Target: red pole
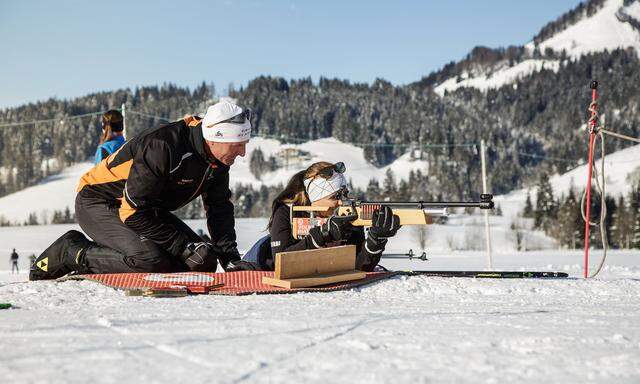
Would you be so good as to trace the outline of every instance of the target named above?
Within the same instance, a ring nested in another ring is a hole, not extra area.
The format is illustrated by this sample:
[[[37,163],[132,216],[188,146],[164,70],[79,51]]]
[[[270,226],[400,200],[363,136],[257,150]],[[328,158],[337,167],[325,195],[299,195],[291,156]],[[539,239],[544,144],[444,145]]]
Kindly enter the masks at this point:
[[[588,174],[586,196],[586,209],[585,232],[585,243],[584,266],[584,278],[588,278],[589,254],[590,226],[591,187],[592,175],[592,169],[594,146],[596,132],[597,112],[597,103],[598,97],[597,88],[598,84],[596,80],[591,82],[592,96],[592,103],[590,107],[591,117],[588,124],[589,126],[589,139],[588,162]]]

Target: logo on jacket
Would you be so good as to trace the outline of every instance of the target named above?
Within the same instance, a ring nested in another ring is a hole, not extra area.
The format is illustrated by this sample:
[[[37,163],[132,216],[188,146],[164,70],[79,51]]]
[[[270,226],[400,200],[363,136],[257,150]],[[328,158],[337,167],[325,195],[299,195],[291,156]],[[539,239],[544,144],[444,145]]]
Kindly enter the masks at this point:
[[[182,179],[177,182],[180,185],[184,185],[193,183],[194,179]]]

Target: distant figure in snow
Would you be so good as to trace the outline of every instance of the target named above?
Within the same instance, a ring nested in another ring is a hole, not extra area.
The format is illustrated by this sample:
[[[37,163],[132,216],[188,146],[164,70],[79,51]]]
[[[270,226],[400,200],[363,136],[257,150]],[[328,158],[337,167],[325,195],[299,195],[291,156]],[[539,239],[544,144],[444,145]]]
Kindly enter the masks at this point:
[[[36,255],[35,254],[31,254],[29,257],[30,262],[30,266],[34,264],[36,259]]]
[[[19,273],[18,262],[19,256],[17,253],[15,248],[14,248],[11,254],[10,259],[12,263],[12,273]]]
[[[94,159],[94,163],[97,164],[108,156],[116,151],[125,143],[125,139],[123,135],[124,121],[122,114],[116,110],[109,110],[102,115],[102,132],[97,150]]]

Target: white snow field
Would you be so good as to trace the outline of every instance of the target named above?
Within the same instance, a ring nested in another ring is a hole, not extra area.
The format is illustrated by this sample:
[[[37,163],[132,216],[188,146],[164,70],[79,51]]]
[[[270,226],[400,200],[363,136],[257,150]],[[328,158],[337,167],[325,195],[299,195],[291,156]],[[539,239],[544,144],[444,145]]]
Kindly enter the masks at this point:
[[[0,376],[5,383],[139,383],[143,382],[226,383],[254,382],[365,383],[409,382],[414,383],[588,382],[611,383],[640,383],[640,253],[613,251],[600,278],[587,280],[579,279],[582,257],[579,251],[540,251],[524,253],[496,253],[494,267],[505,270],[553,270],[570,272],[571,278],[559,280],[515,280],[415,277],[398,277],[372,285],[343,292],[241,297],[199,296],[173,299],[130,297],[119,291],[91,282],[26,282],[27,274],[11,275],[8,271],[0,272],[0,302],[13,304],[14,308],[0,311]],[[28,252],[38,252],[73,225],[0,228],[0,245],[6,257],[0,269],[9,268],[7,248],[15,246],[21,254],[24,268]],[[430,261],[385,260],[381,263],[391,269],[482,269],[486,263],[483,252],[439,251],[429,255]],[[264,228],[265,219],[238,220],[239,246],[245,250]],[[389,251],[404,249],[407,239],[405,231]],[[190,222],[197,229],[203,222]]]

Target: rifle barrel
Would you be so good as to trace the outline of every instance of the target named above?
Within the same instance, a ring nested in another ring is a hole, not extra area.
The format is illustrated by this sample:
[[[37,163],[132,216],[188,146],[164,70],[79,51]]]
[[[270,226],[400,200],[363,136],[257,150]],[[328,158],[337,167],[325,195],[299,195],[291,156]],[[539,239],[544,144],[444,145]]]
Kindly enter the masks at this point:
[[[436,208],[446,208],[469,207],[484,209],[491,209],[495,206],[492,200],[485,200],[483,201],[456,201],[450,202],[446,201],[440,202],[430,202],[420,201],[412,202],[404,201],[406,202],[392,201],[353,201],[353,205],[357,206],[368,205],[384,205],[393,208],[406,208],[413,209]],[[351,205],[349,201],[347,205]]]

